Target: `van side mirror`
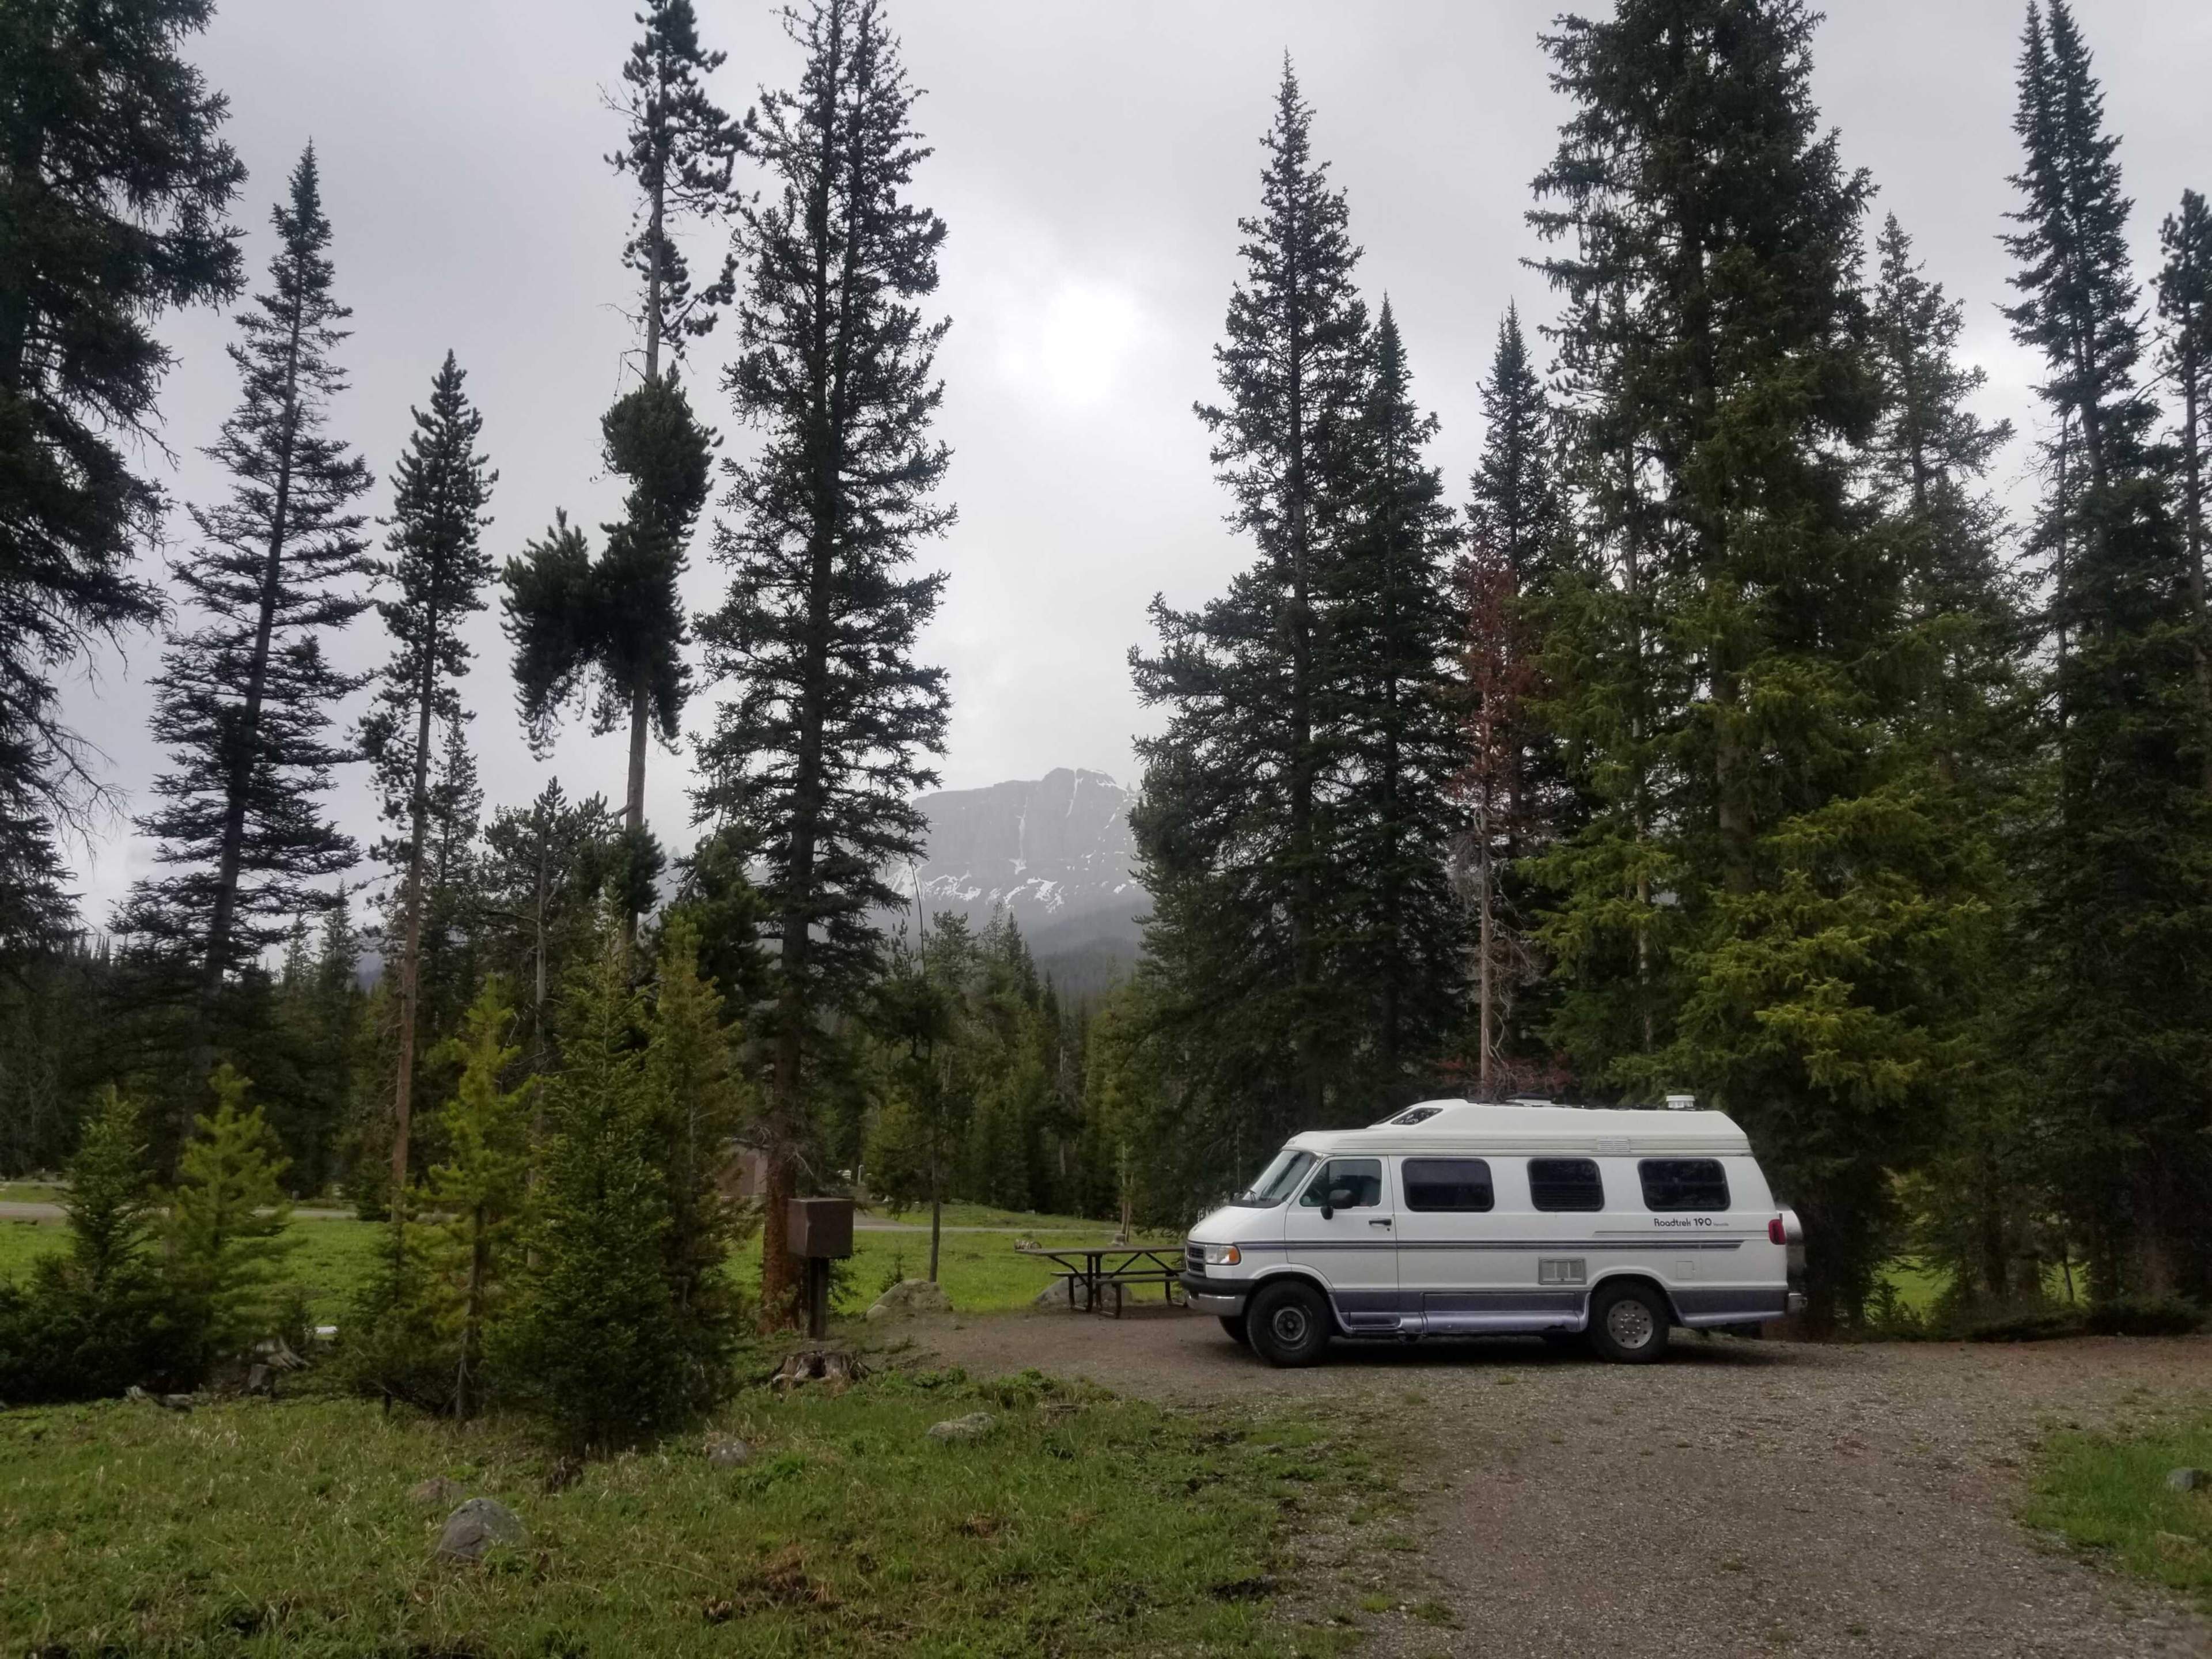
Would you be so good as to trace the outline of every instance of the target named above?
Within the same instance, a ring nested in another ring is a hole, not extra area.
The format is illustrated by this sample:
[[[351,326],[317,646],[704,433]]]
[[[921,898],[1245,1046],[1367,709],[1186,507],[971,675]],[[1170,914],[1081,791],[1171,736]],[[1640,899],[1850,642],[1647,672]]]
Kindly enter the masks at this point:
[[[1352,1206],[1356,1194],[1349,1187],[1337,1187],[1330,1190],[1322,1208],[1322,1219],[1331,1219],[1336,1209]]]

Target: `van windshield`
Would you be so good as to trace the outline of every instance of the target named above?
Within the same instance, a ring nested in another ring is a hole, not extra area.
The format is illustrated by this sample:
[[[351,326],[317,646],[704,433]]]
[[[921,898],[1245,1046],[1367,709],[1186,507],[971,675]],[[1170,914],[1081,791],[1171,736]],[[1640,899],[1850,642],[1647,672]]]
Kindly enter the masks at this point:
[[[1249,1188],[1229,1200],[1230,1205],[1243,1207],[1273,1207],[1284,1202],[1303,1180],[1316,1161],[1313,1153],[1286,1146]]]

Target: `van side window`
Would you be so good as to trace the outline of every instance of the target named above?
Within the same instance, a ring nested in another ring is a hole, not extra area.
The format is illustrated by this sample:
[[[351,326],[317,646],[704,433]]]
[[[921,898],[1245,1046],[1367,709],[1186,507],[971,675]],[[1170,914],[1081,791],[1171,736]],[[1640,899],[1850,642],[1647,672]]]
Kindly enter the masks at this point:
[[[1645,1206],[1652,1212],[1725,1211],[1731,1206],[1725,1171],[1717,1159],[1646,1159],[1639,1162],[1638,1171]]]
[[[1585,1158],[1529,1158],[1527,1166],[1533,1207],[1539,1212],[1598,1212],[1605,1207],[1602,1180],[1595,1161]]]
[[[1495,1200],[1489,1164],[1482,1159],[1407,1158],[1401,1166],[1406,1208],[1423,1212],[1489,1212]]]
[[[1302,1207],[1321,1207],[1333,1191],[1348,1189],[1352,1198],[1335,1207],[1345,1208],[1376,1207],[1382,1204],[1382,1170],[1379,1158],[1336,1158],[1326,1164],[1305,1189],[1299,1200]]]

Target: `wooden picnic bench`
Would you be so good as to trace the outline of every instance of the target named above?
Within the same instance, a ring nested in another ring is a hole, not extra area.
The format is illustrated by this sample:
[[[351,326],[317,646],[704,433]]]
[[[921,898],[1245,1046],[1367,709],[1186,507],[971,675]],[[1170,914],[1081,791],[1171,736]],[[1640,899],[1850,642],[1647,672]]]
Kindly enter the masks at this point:
[[[1051,1248],[1037,1245],[1019,1245],[1020,1253],[1048,1260],[1060,1267],[1059,1278],[1066,1284],[1070,1311],[1104,1312],[1109,1304],[1113,1316],[1121,1316],[1125,1292],[1131,1287],[1154,1285],[1162,1286],[1165,1301],[1171,1305],[1186,1305],[1180,1278],[1184,1261],[1181,1245],[1148,1247],[1110,1244]]]

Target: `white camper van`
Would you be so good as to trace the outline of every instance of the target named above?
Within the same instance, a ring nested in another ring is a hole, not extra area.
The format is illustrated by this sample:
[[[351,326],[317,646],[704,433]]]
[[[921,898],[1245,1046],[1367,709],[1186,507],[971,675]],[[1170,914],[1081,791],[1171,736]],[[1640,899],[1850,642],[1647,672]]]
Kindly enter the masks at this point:
[[[1671,1328],[1745,1326],[1801,1310],[1802,1236],[1794,1213],[1776,1205],[1742,1130],[1723,1113],[1691,1109],[1646,1110],[1435,1101],[1410,1108],[1370,1128],[1295,1136],[1248,1189],[1199,1223],[1188,1239],[1182,1281],[1194,1309],[1216,1315],[1229,1334],[1279,1366],[1312,1364],[1334,1337],[1522,1333],[1588,1341],[1607,1359],[1644,1363],[1664,1354]]]

